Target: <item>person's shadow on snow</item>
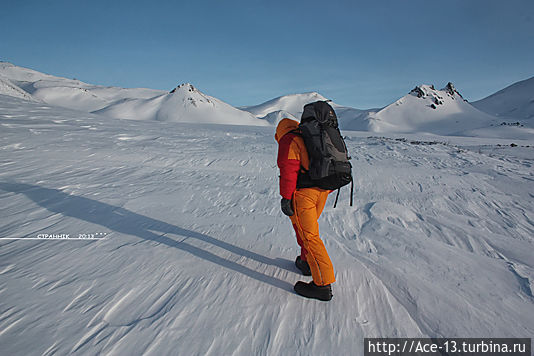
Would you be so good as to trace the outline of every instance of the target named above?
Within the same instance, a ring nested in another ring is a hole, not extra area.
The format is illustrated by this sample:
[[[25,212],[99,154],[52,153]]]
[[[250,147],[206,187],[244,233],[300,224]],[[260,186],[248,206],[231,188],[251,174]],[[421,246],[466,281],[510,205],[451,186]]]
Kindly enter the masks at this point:
[[[87,198],[68,194],[56,189],[52,189],[28,184],[0,182],[0,189],[9,192],[23,194],[36,203],[49,211],[72,217],[102,226],[116,232],[130,235],[164,244],[187,252],[198,257],[286,291],[293,291],[293,286],[289,283],[218,256],[213,253],[187,243],[187,238],[192,238],[206,242],[238,255],[266,264],[271,265],[294,272],[291,261],[283,259],[272,259],[201,233],[181,228],[162,221],[138,214],[123,208],[118,207]],[[186,238],[181,241],[177,241],[165,235],[167,234],[179,235]]]

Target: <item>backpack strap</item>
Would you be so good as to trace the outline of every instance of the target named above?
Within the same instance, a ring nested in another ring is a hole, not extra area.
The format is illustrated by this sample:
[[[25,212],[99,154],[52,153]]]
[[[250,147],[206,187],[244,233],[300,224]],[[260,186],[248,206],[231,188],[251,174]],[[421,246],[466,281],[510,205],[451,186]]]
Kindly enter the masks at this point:
[[[302,137],[302,133],[299,128],[296,129],[292,130],[288,132],[296,135],[300,137]],[[308,172],[301,164],[299,173],[306,174]]]
[[[288,134],[290,133],[302,137],[302,134],[299,128],[297,128],[288,132]],[[306,173],[307,171],[301,164],[300,168],[299,173]]]
[[[339,189],[338,187],[337,192],[333,208],[336,208],[338,200],[338,199],[340,192],[340,187]]]
[[[352,208],[353,204],[353,191],[354,186],[353,179],[351,179],[351,184],[350,201],[350,205]],[[340,188],[338,188],[333,208],[336,208],[338,200],[338,199],[340,192]]]
[[[351,188],[350,203],[351,208],[353,205],[353,190],[354,186],[353,179],[351,179]]]

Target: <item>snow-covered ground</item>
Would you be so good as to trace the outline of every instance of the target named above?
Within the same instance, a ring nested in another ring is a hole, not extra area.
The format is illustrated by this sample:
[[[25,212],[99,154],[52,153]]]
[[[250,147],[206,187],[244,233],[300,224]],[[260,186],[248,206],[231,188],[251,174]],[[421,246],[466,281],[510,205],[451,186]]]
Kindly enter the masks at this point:
[[[289,220],[279,210],[278,177],[273,127],[206,125],[145,121],[118,120],[0,95],[0,238],[0,255],[0,355],[124,354],[171,355],[314,355],[363,354],[363,337],[441,336],[446,337],[532,337],[534,331],[534,139],[517,140],[408,134],[374,137],[368,132],[344,132],[353,161],[356,191],[354,207],[348,205],[348,188],[343,189],[336,210],[331,197],[320,220],[321,233],[336,269],[333,301],[323,302],[301,298],[291,288],[301,278],[293,263],[298,250]],[[36,240],[40,234],[97,235],[98,240]]]

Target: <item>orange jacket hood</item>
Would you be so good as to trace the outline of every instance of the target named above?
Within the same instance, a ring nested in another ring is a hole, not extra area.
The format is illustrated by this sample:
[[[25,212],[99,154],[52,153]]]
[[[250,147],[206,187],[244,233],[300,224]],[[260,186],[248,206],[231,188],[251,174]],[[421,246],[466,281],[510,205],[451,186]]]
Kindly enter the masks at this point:
[[[276,141],[279,142],[281,138],[289,132],[298,128],[299,122],[296,121],[288,118],[283,118],[279,123],[276,129],[275,138]]]

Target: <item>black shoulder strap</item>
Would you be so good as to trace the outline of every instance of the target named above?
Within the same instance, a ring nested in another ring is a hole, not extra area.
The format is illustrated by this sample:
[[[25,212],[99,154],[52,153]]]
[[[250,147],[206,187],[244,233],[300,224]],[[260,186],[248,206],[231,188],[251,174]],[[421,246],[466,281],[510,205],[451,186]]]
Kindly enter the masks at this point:
[[[354,186],[353,179],[351,179],[351,184],[350,201],[350,205],[352,208],[353,204],[353,190]],[[340,192],[340,188],[338,188],[333,208],[336,208],[338,200],[338,199]]]
[[[340,191],[340,187],[339,189],[338,187],[337,192],[333,208],[336,208],[337,204]]]
[[[351,189],[350,204],[351,208],[353,205],[353,190],[354,186],[353,179],[351,179]]]

